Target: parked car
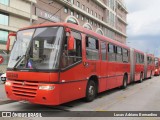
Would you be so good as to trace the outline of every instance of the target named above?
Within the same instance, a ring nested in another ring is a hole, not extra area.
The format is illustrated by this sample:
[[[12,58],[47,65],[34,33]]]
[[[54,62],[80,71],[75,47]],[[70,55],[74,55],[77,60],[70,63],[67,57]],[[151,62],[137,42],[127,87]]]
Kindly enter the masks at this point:
[[[6,80],[6,73],[2,74],[0,77],[0,79],[4,84]]]

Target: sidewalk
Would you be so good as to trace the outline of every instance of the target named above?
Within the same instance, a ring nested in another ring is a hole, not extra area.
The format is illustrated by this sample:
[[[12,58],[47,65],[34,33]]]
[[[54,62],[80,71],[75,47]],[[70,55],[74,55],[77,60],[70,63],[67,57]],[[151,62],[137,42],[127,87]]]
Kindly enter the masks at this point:
[[[9,100],[6,95],[5,90],[5,85],[4,87],[5,84],[0,81],[0,102],[4,101]]]

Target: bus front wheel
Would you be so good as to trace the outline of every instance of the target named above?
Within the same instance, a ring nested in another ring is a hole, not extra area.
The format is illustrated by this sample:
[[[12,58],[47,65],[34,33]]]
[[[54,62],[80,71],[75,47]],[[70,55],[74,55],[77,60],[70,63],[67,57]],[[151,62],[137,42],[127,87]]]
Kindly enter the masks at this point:
[[[93,80],[90,80],[87,85],[86,92],[86,101],[89,102],[93,101],[95,99],[97,92],[96,87],[97,89],[96,84]]]

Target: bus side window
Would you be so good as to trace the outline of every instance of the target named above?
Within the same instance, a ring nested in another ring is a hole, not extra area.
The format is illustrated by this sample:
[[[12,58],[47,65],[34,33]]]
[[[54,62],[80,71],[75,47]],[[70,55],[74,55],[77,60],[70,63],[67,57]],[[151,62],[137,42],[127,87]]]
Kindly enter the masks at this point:
[[[117,47],[117,50],[116,59],[118,62],[122,62],[122,48],[121,47]]]
[[[98,40],[97,40],[94,38],[90,37],[86,37],[86,56],[88,60],[99,60],[99,53],[98,55],[99,49],[99,44]]]
[[[69,35],[67,33],[66,36],[64,46],[62,54],[61,67],[64,68],[69,67],[67,66],[73,65],[73,64],[82,60],[82,37],[80,33],[79,32],[71,31],[71,33],[74,37],[75,41],[75,50],[71,51],[68,51],[67,47],[68,45],[67,46],[68,40],[67,42],[68,38]]]
[[[101,50],[102,60],[105,61],[106,61],[107,53],[107,51],[106,42],[101,42]]]
[[[150,64],[150,57],[147,57],[147,63]]]
[[[136,63],[139,63],[138,53],[136,53]]]
[[[149,58],[149,64],[153,63],[152,62],[152,58],[150,56]]]
[[[123,48],[122,52],[123,50],[123,62],[124,62],[128,63],[129,61],[129,59],[128,50]]]
[[[139,56],[139,64],[141,64],[141,54],[139,54],[138,58]]]
[[[141,55],[141,62],[143,65],[144,61],[144,55]]]
[[[108,61],[116,61],[116,50],[114,45],[112,44],[108,44]]]

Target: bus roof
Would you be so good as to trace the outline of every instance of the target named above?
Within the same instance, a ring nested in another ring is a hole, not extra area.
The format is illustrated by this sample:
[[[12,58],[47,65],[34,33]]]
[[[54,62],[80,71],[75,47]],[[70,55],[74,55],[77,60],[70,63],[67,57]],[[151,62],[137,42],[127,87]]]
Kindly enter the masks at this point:
[[[131,47],[129,47],[124,44],[117,41],[111,39],[105,36],[98,34],[91,30],[89,30],[85,28],[84,28],[81,26],[75,24],[69,23],[46,23],[44,24],[40,24],[27,27],[20,29],[21,30],[29,29],[34,28],[44,27],[59,26],[63,26],[71,28],[86,34],[90,35],[99,39],[99,40],[103,40],[109,42],[113,44],[115,44],[124,48],[128,49]]]
[[[154,56],[153,54],[147,54],[147,56],[151,57],[155,57]]]
[[[133,48],[136,52],[143,54],[146,54],[144,52]]]

